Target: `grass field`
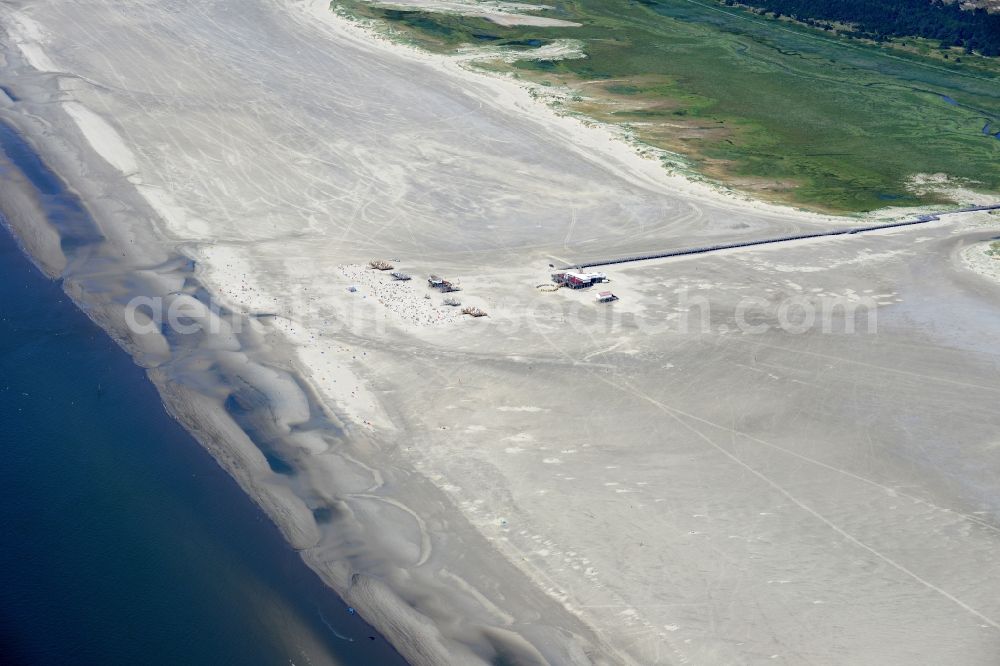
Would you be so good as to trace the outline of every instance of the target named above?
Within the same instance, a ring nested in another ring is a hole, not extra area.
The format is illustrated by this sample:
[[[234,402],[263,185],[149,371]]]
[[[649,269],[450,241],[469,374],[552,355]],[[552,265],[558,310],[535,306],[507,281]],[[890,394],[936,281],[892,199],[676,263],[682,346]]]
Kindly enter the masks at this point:
[[[973,189],[1000,194],[1000,140],[991,133],[1000,130],[1000,62],[959,53],[952,59],[850,41],[790,23],[765,18],[707,0],[556,0],[544,15],[583,23],[579,28],[502,27],[483,19],[433,13],[390,10],[348,0],[334,3],[354,14],[389,21],[404,37],[427,48],[446,52],[468,44],[529,50],[563,37],[582,41],[587,58],[564,60],[527,60],[487,65],[538,82],[569,86],[577,92],[569,106],[572,111],[627,126],[643,142],[682,154],[699,174],[759,196],[816,210],[853,214],[892,205],[915,205],[949,201],[943,192],[916,194],[906,185],[914,174],[943,173]]]

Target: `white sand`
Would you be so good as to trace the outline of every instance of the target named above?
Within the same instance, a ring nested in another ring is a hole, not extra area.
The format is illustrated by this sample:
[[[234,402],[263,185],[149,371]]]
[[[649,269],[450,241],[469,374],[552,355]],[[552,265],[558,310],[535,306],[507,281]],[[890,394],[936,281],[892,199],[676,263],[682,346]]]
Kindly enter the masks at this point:
[[[133,175],[138,169],[135,158],[123,139],[107,121],[81,104],[74,102],[68,102],[63,105],[64,109],[78,126],[94,150],[110,164],[122,172],[126,176]]]
[[[1000,281],[1000,253],[994,254],[990,254],[992,247],[993,241],[984,242],[975,244],[963,250],[962,257],[968,267],[973,270],[989,278]]]
[[[582,25],[575,22],[530,14],[524,12],[543,11],[551,8],[547,6],[513,2],[497,2],[478,0],[375,0],[371,4],[384,7],[461,15],[483,18],[503,26],[574,27]]]
[[[992,663],[1000,649],[1000,541],[996,398],[997,288],[953,268],[949,251],[973,232],[944,223],[903,231],[608,270],[621,302],[598,307],[591,292],[541,291],[552,263],[816,229],[844,222],[754,202],[669,173],[606,129],[555,114],[514,81],[471,73],[459,61],[396,46],[329,12],[323,0],[141,3],[50,1],[4,4],[0,14],[20,53],[9,53],[24,102],[1,110],[27,130],[91,206],[121,262],[135,264],[123,281],[156,291],[216,331],[188,344],[160,336],[142,354],[172,410],[259,501],[316,570],[417,663],[487,663],[502,652],[526,663]],[[744,296],[772,303],[806,294],[877,303],[879,335],[733,334],[732,312]],[[236,399],[295,476],[278,473],[220,405]],[[461,302],[487,309],[487,318],[458,317],[422,280],[431,272],[462,281]],[[362,266],[372,256],[391,258],[415,280],[400,286]],[[683,299],[712,306],[706,330],[674,331],[688,316]],[[195,279],[233,314],[216,315],[187,290]],[[112,303],[116,294],[88,293],[82,276],[79,297]],[[68,74],[39,81],[30,66]],[[193,275],[176,261],[182,255],[196,260]],[[314,520],[316,508],[329,510],[332,523]]]

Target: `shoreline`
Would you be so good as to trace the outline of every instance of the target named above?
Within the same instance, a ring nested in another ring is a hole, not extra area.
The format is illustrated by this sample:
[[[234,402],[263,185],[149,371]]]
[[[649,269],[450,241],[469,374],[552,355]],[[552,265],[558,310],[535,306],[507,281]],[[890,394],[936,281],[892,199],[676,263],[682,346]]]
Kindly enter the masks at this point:
[[[25,253],[48,278],[62,280],[63,290],[77,307],[114,340],[147,375],[162,399],[162,406],[173,419],[181,424],[259,507],[314,572],[344,600],[360,610],[363,617],[388,638],[413,663],[432,663],[448,654],[438,645],[426,645],[417,619],[393,602],[391,592],[371,593],[363,583],[363,592],[356,591],[358,580],[348,580],[334,572],[321,559],[308,557],[308,550],[317,545],[318,537],[302,514],[303,504],[294,494],[280,487],[261,483],[259,477],[271,473],[257,446],[219,405],[205,405],[205,395],[172,381],[169,370],[163,370],[172,352],[167,345],[135,338],[123,321],[121,307],[95,296],[93,285],[81,286],[81,280],[90,281],[85,272],[82,277],[75,274],[77,270],[87,271],[87,260],[69,255],[72,261],[68,272],[60,272],[57,267],[63,263],[43,230],[52,231],[42,210],[11,209],[8,205],[4,211],[5,220],[16,241]],[[0,181],[5,203],[16,198],[16,193],[28,194],[26,187],[8,187],[5,179]],[[127,272],[117,275],[102,273],[109,280],[128,279]],[[12,165],[8,169],[8,175],[20,172]],[[407,641],[400,641],[400,631],[407,635]],[[183,280],[191,283],[190,275]]]
[[[312,664],[405,663],[396,651],[366,623],[303,561],[284,535],[202,444],[165,410],[161,396],[141,367],[28,255],[13,229],[0,215],[0,251],[5,269],[3,343],[6,431],[5,503],[30,524],[5,553],[7,593],[4,607],[11,652],[21,662],[86,660],[107,663],[146,663],[154,644],[158,660],[188,663],[308,660]]]
[[[481,650],[517,657],[527,663],[547,662],[529,642],[502,627],[481,626],[466,645],[444,637],[432,622],[409,607],[414,603],[398,596],[409,586],[399,579],[394,586],[362,572],[366,568],[356,560],[331,560],[316,528],[313,509],[308,508],[262,455],[260,441],[253,441],[221,404],[205,404],[206,392],[193,387],[216,381],[183,376],[186,367],[173,367],[198,347],[229,349],[233,343],[224,320],[246,317],[223,309],[220,317],[205,313],[223,331],[216,341],[185,342],[179,349],[155,332],[136,336],[124,323],[120,287],[113,283],[138,282],[128,289],[136,295],[169,299],[180,285],[189,295],[198,292],[197,272],[191,273],[191,259],[167,251],[157,227],[114,223],[122,218],[121,201],[110,202],[104,195],[89,196],[86,189],[100,184],[92,179],[95,172],[106,172],[105,179],[121,178],[121,165],[131,163],[132,156],[121,153],[122,141],[115,139],[106,144],[110,125],[94,122],[94,116],[76,106],[72,115],[76,131],[83,134],[85,146],[73,146],[66,135],[31,132],[22,123],[36,123],[35,108],[29,118],[3,110],[2,116],[24,135],[47,140],[31,147],[62,178],[68,181],[106,237],[80,256],[60,250],[54,241],[59,237],[38,207],[9,211],[8,220],[31,257],[45,267],[49,277],[61,277],[66,292],[83,311],[142,366],[157,389],[169,414],[183,425],[256,502],[313,570],[382,634],[411,664],[482,663]],[[289,370],[273,371],[293,355],[284,335],[264,329],[257,323],[246,319],[242,325],[252,343],[251,353],[262,356],[260,370],[250,390],[271,393],[266,403],[257,406],[270,417],[277,406],[305,399],[314,415],[331,415]],[[373,537],[373,526],[384,533],[408,530],[394,518],[382,516],[383,525],[357,522],[341,499],[331,497],[336,530],[362,540]],[[161,198],[149,201],[149,190],[136,175],[127,179],[141,191],[141,198],[126,197],[134,219],[154,221],[172,213],[172,205]],[[230,379],[220,386],[225,392],[246,384],[249,358],[234,350],[222,363],[232,363]],[[563,645],[555,644],[548,648],[577,663],[594,648],[580,646],[577,637]],[[31,64],[55,68],[42,50],[33,44],[28,50]],[[122,249],[122,267],[110,271],[108,261]],[[100,164],[83,157],[98,144]],[[361,447],[371,449],[373,443],[355,433]],[[379,568],[389,552],[381,552],[374,560]],[[27,107],[31,98],[19,95],[18,106]],[[271,437],[288,436],[286,425]],[[12,190],[5,192],[5,201],[16,200]],[[474,589],[463,581],[460,594]],[[330,426],[337,432],[345,423]],[[470,531],[465,538],[479,538]],[[179,249],[186,243],[171,242]]]
[[[76,188],[107,236],[106,250],[65,266],[53,248],[54,237],[23,211],[18,215],[24,236],[51,269],[65,271],[72,297],[147,369],[171,414],[185,425],[269,515],[312,568],[383,633],[411,663],[482,662],[494,655],[515,655],[525,663],[629,662],[631,658],[602,640],[586,616],[567,602],[558,586],[530,573],[532,564],[516,562],[517,551],[493,540],[454,507],[455,499],[412,469],[399,441],[415,434],[397,425],[405,420],[398,406],[377,404],[391,394],[392,357],[414,348],[413,339],[442,345],[441,337],[392,318],[376,307],[354,311],[361,329],[340,328],[325,341],[315,339],[324,319],[338,321],[356,305],[343,294],[306,295],[308,285],[262,281],[283,260],[250,243],[220,241],[221,259],[209,236],[212,227],[165,198],[160,184],[130,172],[137,160],[113,127],[100,125],[74,107],[87,121],[70,126],[55,118],[60,109],[45,111],[47,121],[84,139],[79,146],[53,129],[35,134],[64,145],[41,145],[37,150]],[[758,225],[824,225],[838,219],[722,196],[705,184],[682,182],[607,133],[553,113],[514,82],[486,86],[477,75],[429,56],[411,56],[475,88],[463,93],[505,114],[523,112],[554,134],[575,154],[625,180],[639,178],[642,191],[703,196],[726,212],[765,211],[770,217]],[[179,303],[217,333],[187,340],[151,334],[135,340],[122,327],[122,301],[129,293],[145,293]],[[276,323],[251,316],[282,295],[291,303],[300,298],[302,310]],[[530,279],[533,270],[526,267],[556,245],[524,249],[515,278]],[[321,381],[309,368],[339,347],[346,349]],[[334,34],[373,48],[365,36],[354,35],[327,10]],[[323,265],[313,276],[337,287],[347,283]],[[567,632],[557,637],[531,627],[533,616]],[[447,559],[459,552],[482,553],[481,562],[463,563]],[[118,260],[119,278],[130,287],[101,283]],[[361,246],[336,261],[363,261],[370,247]],[[467,269],[490,250],[478,249],[455,265]],[[300,22],[319,10],[323,2],[309,2]],[[362,333],[380,319],[384,322],[367,341]],[[231,297],[257,289],[262,300]],[[98,184],[113,183],[114,204]],[[489,581],[510,580],[511,589],[498,590]],[[207,312],[205,299],[224,306],[220,312]],[[420,269],[433,268],[434,257],[415,262]],[[344,383],[355,387],[351,399],[343,399]],[[522,586],[517,576],[533,576],[534,583]],[[357,351],[375,360],[356,362]],[[103,164],[88,155],[96,147]],[[118,186],[127,177],[133,192]],[[398,54],[398,45],[378,47]],[[911,208],[884,215],[913,214]],[[294,240],[282,240],[295,254]],[[471,280],[470,295],[480,285]]]

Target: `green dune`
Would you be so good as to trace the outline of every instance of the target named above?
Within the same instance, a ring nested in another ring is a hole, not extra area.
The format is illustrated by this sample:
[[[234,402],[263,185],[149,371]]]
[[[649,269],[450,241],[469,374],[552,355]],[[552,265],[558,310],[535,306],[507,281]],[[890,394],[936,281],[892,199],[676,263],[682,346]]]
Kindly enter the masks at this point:
[[[786,21],[775,20],[707,0],[664,0],[644,3],[613,0],[555,1],[544,15],[583,23],[579,28],[502,27],[483,19],[425,12],[389,10],[358,3],[334,3],[356,14],[388,21],[407,38],[427,48],[446,52],[461,45],[481,44],[485,49],[505,45],[527,50],[563,37],[582,41],[587,58],[563,60],[525,60],[487,65],[538,82],[570,86],[579,92],[569,105],[571,111],[628,126],[640,140],[682,155],[695,172],[757,196],[816,210],[855,214],[883,207],[949,202],[945,191],[916,191],[907,185],[916,174],[943,174],[970,189],[1000,193],[1000,141],[985,124],[1000,132],[1000,64],[995,59],[939,50],[916,40],[885,46],[850,40]]]

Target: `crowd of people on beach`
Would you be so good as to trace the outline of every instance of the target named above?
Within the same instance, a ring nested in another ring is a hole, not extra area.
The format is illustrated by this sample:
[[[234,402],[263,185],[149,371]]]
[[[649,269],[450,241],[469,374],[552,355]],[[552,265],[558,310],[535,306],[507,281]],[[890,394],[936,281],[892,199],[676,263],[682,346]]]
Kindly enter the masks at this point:
[[[345,289],[356,288],[355,295],[362,299],[372,298],[406,323],[418,326],[440,325],[456,322],[462,315],[458,308],[444,304],[443,299],[438,293],[423,289],[420,282],[413,280],[406,281],[395,279],[388,273],[357,264],[338,265],[338,269],[346,279]]]

